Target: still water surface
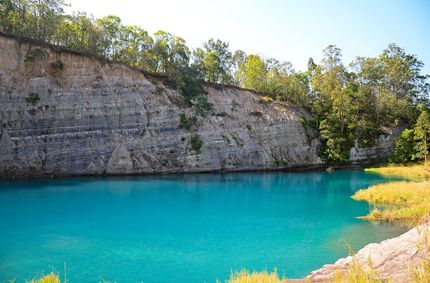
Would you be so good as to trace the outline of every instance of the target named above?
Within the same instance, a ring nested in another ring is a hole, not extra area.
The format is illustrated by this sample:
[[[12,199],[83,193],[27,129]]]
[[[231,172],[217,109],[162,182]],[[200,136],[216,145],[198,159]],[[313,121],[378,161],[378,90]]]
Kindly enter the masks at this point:
[[[357,189],[388,181],[382,177],[360,171],[337,171],[333,172],[215,174],[180,176],[101,179],[80,179],[0,182],[0,283],[14,278],[19,283],[43,273],[54,271],[64,277],[64,263],[66,263],[67,277],[69,283],[99,282],[103,279],[118,282],[213,282],[227,279],[232,271],[244,268],[252,270],[277,269],[279,274],[294,278],[305,276],[309,272],[348,254],[345,241],[357,250],[365,245],[401,234],[405,230],[397,226],[368,223],[355,218],[367,213],[369,208],[367,204],[349,199]]]

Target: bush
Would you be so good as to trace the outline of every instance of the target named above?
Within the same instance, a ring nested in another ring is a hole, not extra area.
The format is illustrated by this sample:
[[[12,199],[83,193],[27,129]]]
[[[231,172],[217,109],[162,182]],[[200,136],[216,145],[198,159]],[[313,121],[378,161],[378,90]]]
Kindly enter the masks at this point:
[[[40,59],[43,59],[47,57],[48,55],[47,51],[45,49],[37,47],[32,49],[26,54],[24,62],[34,62]]]
[[[191,146],[194,151],[199,152],[200,152],[202,145],[203,147],[203,142],[200,136],[201,135],[195,134],[191,137]]]
[[[249,112],[249,115],[258,117],[259,118],[263,117],[263,113],[260,111],[251,111],[253,112]]]
[[[39,95],[36,93],[30,93],[26,98],[26,100],[27,102],[32,104],[34,106],[40,99]]]
[[[64,68],[64,63],[62,61],[58,60],[55,61],[51,63],[51,68],[56,71],[62,71]]]
[[[396,142],[394,151],[390,157],[390,162],[399,163],[412,161],[415,154],[414,143],[415,143],[414,136],[414,130],[410,129],[404,129],[399,137]]]
[[[209,102],[208,101],[207,95],[198,95],[195,101],[195,110],[197,115],[205,117],[205,116],[213,110],[213,105]]]
[[[181,112],[180,117],[179,127],[183,129],[188,130],[191,128],[191,123],[186,114]]]

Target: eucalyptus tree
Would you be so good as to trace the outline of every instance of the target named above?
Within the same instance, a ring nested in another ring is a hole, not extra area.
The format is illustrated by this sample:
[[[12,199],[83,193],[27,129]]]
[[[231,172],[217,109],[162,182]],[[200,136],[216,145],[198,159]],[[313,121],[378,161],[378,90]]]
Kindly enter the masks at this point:
[[[233,81],[231,70],[233,62],[232,59],[232,54],[229,50],[229,44],[220,40],[209,39],[208,41],[203,44],[203,48],[197,48],[193,53],[193,66],[201,73],[201,77],[205,80],[212,83],[232,83]]]
[[[258,91],[264,91],[267,85],[267,74],[268,70],[266,62],[258,55],[249,55],[243,62],[239,64],[238,69],[235,75],[235,78],[239,85],[243,87],[248,88],[254,89]]]

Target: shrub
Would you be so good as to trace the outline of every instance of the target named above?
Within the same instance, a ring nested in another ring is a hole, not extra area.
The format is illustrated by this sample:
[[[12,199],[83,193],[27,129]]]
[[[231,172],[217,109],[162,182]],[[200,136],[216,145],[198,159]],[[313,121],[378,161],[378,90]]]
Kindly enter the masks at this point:
[[[216,113],[215,116],[219,117],[223,117],[223,118],[231,116],[227,113],[225,112],[219,112],[221,113]]]
[[[213,110],[213,105],[209,102],[208,101],[207,95],[198,95],[195,101],[195,110],[197,115],[205,117],[205,116]]]
[[[30,93],[26,98],[26,100],[27,102],[32,104],[34,106],[40,99],[39,95],[36,93]]]
[[[47,57],[48,55],[47,51],[45,49],[37,47],[32,49],[26,54],[24,62],[34,62],[40,59],[43,59]]]
[[[183,129],[188,130],[191,128],[191,123],[186,114],[185,113],[181,113],[180,116],[179,127]]]
[[[249,115],[259,117],[257,118],[261,118],[263,115],[264,114],[260,111],[251,111],[253,112],[249,112]]]
[[[203,142],[200,136],[201,135],[195,134],[191,137],[191,146],[194,151],[199,152],[200,152],[202,145],[203,147]]]
[[[64,68],[64,64],[61,60],[57,60],[51,63],[51,68],[56,71],[62,71]]]

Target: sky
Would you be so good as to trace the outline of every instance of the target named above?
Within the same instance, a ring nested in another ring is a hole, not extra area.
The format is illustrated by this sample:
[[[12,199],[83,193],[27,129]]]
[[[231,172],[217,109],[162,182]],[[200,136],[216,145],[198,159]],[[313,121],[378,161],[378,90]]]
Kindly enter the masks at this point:
[[[185,38],[189,47],[197,48],[210,38],[220,39],[230,43],[230,50],[241,49],[250,54],[259,54],[266,58],[273,57],[283,61],[291,61],[296,70],[305,70],[309,57],[319,62],[322,56],[322,50],[331,43],[342,49],[344,63],[348,64],[357,56],[376,56],[391,43],[396,43],[409,53],[416,54],[425,65],[422,73],[430,74],[430,1],[426,0],[279,0],[266,0],[262,1],[252,0],[164,0],[66,0],[71,6],[67,11],[86,11],[98,18],[108,15],[120,16],[124,24],[140,26],[151,33],[161,29]]]

